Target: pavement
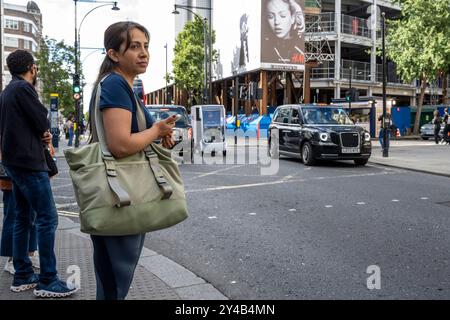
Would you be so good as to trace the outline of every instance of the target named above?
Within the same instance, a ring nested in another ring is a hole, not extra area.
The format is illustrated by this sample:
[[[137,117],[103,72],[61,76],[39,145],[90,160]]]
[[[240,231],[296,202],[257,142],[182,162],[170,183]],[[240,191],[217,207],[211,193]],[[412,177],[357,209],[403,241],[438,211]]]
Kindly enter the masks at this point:
[[[207,282],[182,266],[162,255],[147,248],[143,249],[128,296],[126,300],[228,300],[228,298]],[[94,268],[92,243],[89,235],[80,232],[80,225],[65,217],[59,215],[59,220],[55,243],[55,251],[57,259],[57,269],[61,280],[74,279],[79,274],[80,290],[70,297],[64,299],[73,300],[95,300],[96,289]],[[3,270],[7,257],[0,257],[0,300],[37,300],[42,299],[34,296],[31,290],[20,293],[13,293],[9,288],[14,277]],[[59,158],[64,157],[63,151],[68,148],[65,139],[60,139],[61,147],[56,150],[55,156]],[[87,138],[82,138],[80,145],[86,144]],[[0,203],[0,210],[3,211],[3,203]],[[0,220],[0,231],[3,225]]]
[[[392,140],[390,145],[388,157],[383,157],[381,147],[377,141],[372,142],[373,146],[372,155],[369,162],[380,165],[436,175],[450,177],[450,145],[444,145],[440,144],[436,145],[434,141],[428,141],[405,139],[401,139],[399,140]]]

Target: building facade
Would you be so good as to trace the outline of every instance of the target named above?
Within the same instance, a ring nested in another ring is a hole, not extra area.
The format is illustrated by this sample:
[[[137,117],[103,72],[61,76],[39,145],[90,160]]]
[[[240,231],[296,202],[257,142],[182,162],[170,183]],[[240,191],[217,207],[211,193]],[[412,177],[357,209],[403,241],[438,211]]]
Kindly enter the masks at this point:
[[[18,49],[23,49],[28,51],[36,58],[42,38],[42,16],[39,8],[35,2],[29,1],[27,5],[23,6],[7,3],[2,0],[2,10],[1,17],[2,33],[1,48],[2,74],[0,87],[1,91],[11,80],[11,76],[8,71],[6,63],[7,56],[12,52]]]
[[[230,58],[220,65],[225,50],[233,50],[235,45],[230,42],[222,46],[220,37],[224,35],[221,16],[231,16],[236,9],[232,4],[228,15],[216,0],[203,4],[194,3],[200,1],[188,1],[190,5],[207,6],[212,5],[214,22],[213,27],[216,32],[216,42],[214,49],[218,51],[218,62],[213,66],[212,103],[222,104],[233,114],[239,110],[249,115],[256,106],[261,114],[265,114],[281,104],[298,103],[317,103],[330,104],[333,99],[343,98],[350,88],[357,89],[359,96],[373,97],[378,100],[382,97],[382,59],[376,54],[381,45],[381,12],[385,13],[388,20],[400,15],[402,9],[390,0],[304,0],[305,32],[305,59],[304,70],[299,71],[261,68],[257,70],[250,68],[248,72],[237,72],[231,76],[227,72],[223,73],[222,65],[230,65]],[[419,88],[418,82],[405,83],[397,76],[395,63],[387,60],[387,88],[388,108],[395,103],[398,107],[403,106],[416,107]],[[441,101],[445,82],[441,77],[431,82],[427,90],[424,104],[435,105]],[[175,103],[187,105],[186,97],[172,86],[171,91]],[[148,98],[150,102],[163,101],[162,89],[150,94]],[[244,87],[244,94],[237,99],[229,94],[238,82],[239,94]],[[234,32],[236,22],[227,22],[228,33]],[[185,20],[176,18],[177,30],[180,31]],[[261,10],[262,4],[254,7],[254,11]],[[185,19],[191,19],[193,15],[185,14]]]

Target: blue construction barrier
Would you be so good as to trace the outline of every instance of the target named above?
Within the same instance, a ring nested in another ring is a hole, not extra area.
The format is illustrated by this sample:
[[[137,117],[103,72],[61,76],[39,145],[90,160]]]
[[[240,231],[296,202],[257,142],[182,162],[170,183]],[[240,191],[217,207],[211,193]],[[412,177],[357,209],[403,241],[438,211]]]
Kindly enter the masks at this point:
[[[393,107],[391,110],[393,124],[400,130],[400,134],[403,135],[401,136],[406,135],[407,131],[411,128],[411,108],[409,107]]]

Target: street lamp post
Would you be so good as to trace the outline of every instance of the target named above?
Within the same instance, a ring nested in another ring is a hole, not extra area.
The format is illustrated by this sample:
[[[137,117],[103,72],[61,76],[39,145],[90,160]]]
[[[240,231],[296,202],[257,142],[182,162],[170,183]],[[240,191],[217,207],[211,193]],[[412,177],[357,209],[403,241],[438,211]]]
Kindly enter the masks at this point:
[[[383,97],[383,120],[382,122],[383,146],[382,157],[389,157],[388,133],[386,108],[387,109],[386,93],[387,81],[387,68],[386,59],[385,36],[385,31],[386,33],[385,24],[385,12],[383,12],[381,17],[382,21],[382,60],[382,64],[383,73],[382,71],[383,85],[382,91]]]
[[[121,9],[117,5],[117,1],[103,1],[81,0],[73,0],[75,7],[75,21],[74,54],[75,67],[74,84],[74,88],[78,85],[81,78],[80,75],[80,31],[82,24],[87,16],[93,11],[99,8],[106,6],[113,5],[112,10],[117,11]],[[75,148],[79,147],[80,128],[82,111],[80,110],[81,98],[81,94],[74,92],[75,108]],[[77,2],[102,3],[102,5],[96,7],[89,11],[83,18],[80,24],[77,29]]]
[[[198,18],[203,21],[204,39],[204,69],[205,67],[204,74],[205,72],[204,81],[204,92],[203,97],[204,103],[211,103],[212,91],[211,78],[212,67],[211,69],[212,61],[212,33],[211,21],[209,21],[209,38],[207,32],[207,26],[208,20],[206,17],[202,19],[199,15],[190,9],[197,9],[213,11],[211,7],[201,7],[195,6],[181,5],[175,4],[173,14],[179,14],[179,11],[176,9],[183,9],[192,13]],[[209,72],[208,69],[208,60],[209,62]],[[209,50],[209,55],[207,54]]]
[[[165,49],[166,56],[165,63],[166,70],[165,75],[165,103],[168,104],[168,47],[167,42],[164,47]]]
[[[353,71],[352,73],[352,68],[350,65],[350,73],[349,88],[350,86],[349,91],[350,91],[349,108],[349,116],[351,116],[351,104],[353,96],[352,95],[353,91],[352,93],[352,79]]]

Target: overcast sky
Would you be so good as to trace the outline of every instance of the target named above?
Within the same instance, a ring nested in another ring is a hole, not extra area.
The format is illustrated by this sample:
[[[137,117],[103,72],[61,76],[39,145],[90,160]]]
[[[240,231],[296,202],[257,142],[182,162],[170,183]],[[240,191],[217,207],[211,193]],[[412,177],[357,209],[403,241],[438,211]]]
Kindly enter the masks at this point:
[[[164,73],[165,73],[166,57],[164,45],[168,42],[168,63],[169,73],[172,69],[171,64],[173,56],[175,16],[171,14],[175,0],[118,0],[119,11],[113,11],[107,6],[92,11],[86,18],[81,28],[80,39],[81,47],[103,48],[103,33],[110,24],[120,21],[129,20],[141,23],[148,29],[151,35],[150,46],[150,63],[146,74],[139,76],[144,82],[145,91],[149,92],[165,86]],[[74,23],[75,13],[74,0],[34,0],[40,8],[43,18],[43,34],[58,40],[64,40],[67,44],[74,45]],[[85,79],[88,84],[85,88],[85,93],[91,94],[91,85],[95,80],[100,65],[104,57],[99,50],[92,54],[93,50],[81,50],[81,58]],[[78,2],[78,24],[89,11],[100,4],[84,2]],[[6,2],[25,6],[29,0],[3,0]],[[176,3],[183,3],[186,1],[180,0]]]

